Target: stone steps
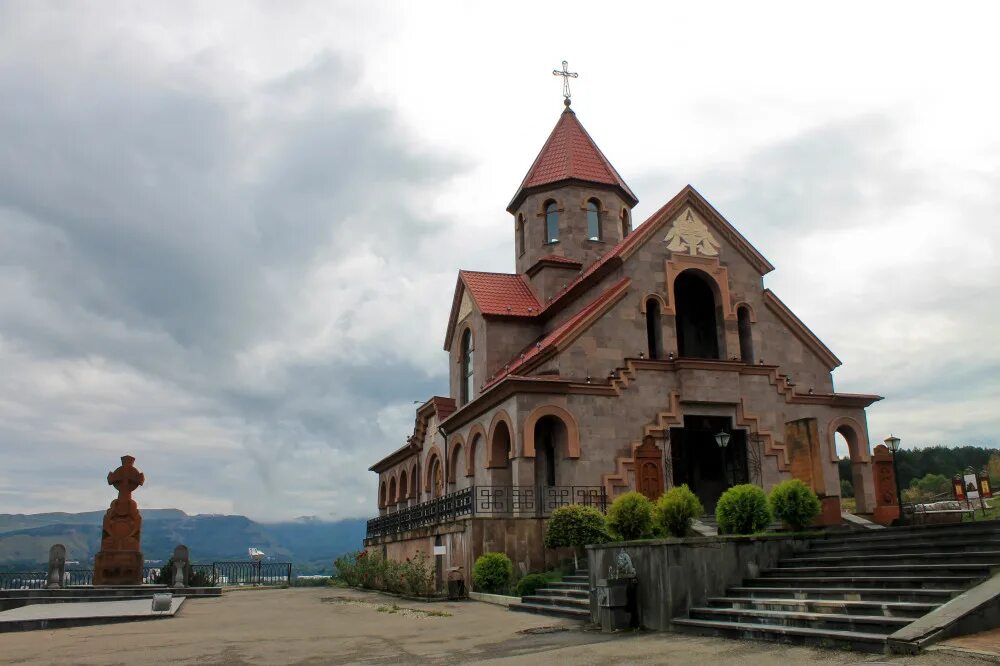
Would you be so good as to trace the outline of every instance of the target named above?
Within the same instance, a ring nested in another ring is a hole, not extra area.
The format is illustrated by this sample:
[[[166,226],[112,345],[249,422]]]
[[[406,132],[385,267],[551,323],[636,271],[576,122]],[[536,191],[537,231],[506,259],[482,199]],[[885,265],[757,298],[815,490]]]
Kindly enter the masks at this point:
[[[900,628],[912,622],[912,618],[903,618],[879,615],[872,616],[868,615],[841,613],[821,613],[805,611],[776,611],[770,610],[706,607],[698,607],[690,609],[690,618],[696,619],[719,620],[733,622],[827,629],[838,631],[857,631],[865,633],[879,633],[887,636]]]
[[[892,528],[871,532],[841,533],[811,540],[806,550],[781,560],[772,568],[762,570],[758,576],[728,589],[725,595],[707,599],[704,605],[690,609],[689,616],[672,621],[679,631],[711,635],[841,647],[874,652],[885,651],[887,637],[989,576],[1000,564],[1000,521],[939,526]]]
[[[729,587],[728,595],[750,598],[784,598],[793,599],[881,601],[894,601],[918,603],[943,603],[960,593],[962,589],[950,588],[929,589],[915,588],[869,588],[847,587],[810,587],[792,586],[782,587],[750,586]]]
[[[672,622],[676,627],[690,633],[709,636],[775,641],[796,644],[818,645],[870,652],[883,652],[886,639],[885,635],[876,633],[847,631],[838,631],[800,627],[679,618]]]
[[[589,621],[591,616],[590,603],[589,576],[585,570],[578,570],[573,575],[565,576],[558,582],[550,583],[547,587],[536,590],[535,594],[523,596],[520,602],[511,604],[509,610],[519,612],[524,612]]]
[[[716,608],[728,608],[820,613],[847,613],[855,611],[863,615],[880,615],[905,618],[918,618],[937,607],[938,603],[924,602],[909,602],[862,600],[827,599],[759,598],[727,596],[728,597],[713,597],[706,600],[708,606]]]
[[[937,563],[955,560],[965,564],[983,564],[993,566],[1000,566],[1000,550],[990,550],[978,552],[963,552],[960,558],[956,558],[956,553],[936,550],[931,552],[914,552],[867,554],[818,554],[807,556],[797,556],[780,560],[779,566],[819,566],[827,564],[836,565],[857,562],[876,564],[882,563],[905,564]]]

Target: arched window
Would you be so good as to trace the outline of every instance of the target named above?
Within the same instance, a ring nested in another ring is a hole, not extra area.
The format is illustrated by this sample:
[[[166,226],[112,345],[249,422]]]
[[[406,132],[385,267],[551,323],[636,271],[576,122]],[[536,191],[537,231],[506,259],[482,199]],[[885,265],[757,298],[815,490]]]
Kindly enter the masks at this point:
[[[622,238],[625,238],[629,234],[630,230],[630,218],[629,213],[627,209],[623,208],[621,212],[620,221],[621,219],[621,228]]]
[[[397,502],[401,503],[405,503],[409,496],[407,483],[408,479],[406,470],[405,469],[400,472],[399,481]]]
[[[737,309],[738,325],[738,330],[740,346],[741,360],[746,363],[753,364],[754,358],[750,311],[748,307],[742,305]]]
[[[716,359],[720,358],[720,334],[718,324],[722,319],[717,309],[714,291],[707,278],[702,277],[696,270],[685,270],[674,280],[674,295],[676,306],[676,320],[679,356],[686,357]]]
[[[545,205],[545,223],[546,243],[555,243],[559,241],[558,211],[558,207],[555,201],[550,200]]]
[[[600,203],[595,199],[590,199],[587,204],[588,240],[597,241],[601,239]]]
[[[662,357],[662,332],[660,314],[660,305],[658,300],[654,298],[649,298],[646,303],[646,320],[648,353],[650,359],[657,359]]]
[[[519,214],[516,225],[516,240],[518,256],[522,256],[525,252],[525,223],[523,215]]]
[[[471,329],[466,328],[462,336],[461,342],[460,375],[460,401],[463,405],[469,402],[472,398],[474,394],[473,371],[473,350]]]

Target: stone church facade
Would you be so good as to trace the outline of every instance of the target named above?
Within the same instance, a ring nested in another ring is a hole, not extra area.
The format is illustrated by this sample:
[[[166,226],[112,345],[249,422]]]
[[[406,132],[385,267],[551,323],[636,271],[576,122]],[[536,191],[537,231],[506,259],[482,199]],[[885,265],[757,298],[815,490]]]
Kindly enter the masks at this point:
[[[821,497],[823,524],[841,521],[835,433],[848,442],[859,514],[876,513],[876,504],[896,501],[876,496],[865,411],[879,396],[836,393],[831,373],[841,362],[762,281],[774,267],[710,204],[689,185],[633,230],[631,212],[638,200],[567,106],[507,208],[513,218],[515,274],[459,271],[444,343],[449,356],[450,396],[432,398],[417,409],[414,429],[405,446],[377,462],[379,517],[369,522],[366,546],[397,560],[437,548],[438,573],[468,576],[474,558],[486,551],[506,551],[523,572],[542,569],[554,555],[543,548],[544,519],[556,506],[577,501],[603,507],[617,495],[635,489],[654,499],[671,486],[687,483],[710,511],[727,486],[752,482],[766,489],[789,477],[805,480]]]

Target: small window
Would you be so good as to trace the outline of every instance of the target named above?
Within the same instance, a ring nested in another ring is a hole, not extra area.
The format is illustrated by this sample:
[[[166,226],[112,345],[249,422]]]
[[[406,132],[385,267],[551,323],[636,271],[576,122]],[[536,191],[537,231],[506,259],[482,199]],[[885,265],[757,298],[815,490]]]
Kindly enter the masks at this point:
[[[461,351],[461,374],[460,401],[463,405],[469,402],[472,398],[474,393],[473,374],[473,358],[472,337],[470,329],[466,329],[462,336]]]
[[[740,306],[737,310],[739,342],[740,341],[741,360],[746,363],[753,364],[754,359],[751,321],[749,308],[745,306]]]
[[[662,331],[659,301],[653,298],[649,298],[646,303],[646,318],[648,351],[650,359],[658,359],[662,357]]]
[[[601,240],[600,209],[599,202],[591,198],[587,203],[588,240],[597,241]]]
[[[630,232],[630,218],[629,213],[627,209],[623,208],[621,214],[621,226],[622,238],[625,238]]]
[[[516,228],[516,240],[518,256],[524,255],[525,251],[525,224],[523,215],[519,214],[518,216]]]
[[[545,206],[545,221],[546,243],[555,243],[559,241],[558,208],[555,201],[548,201]]]

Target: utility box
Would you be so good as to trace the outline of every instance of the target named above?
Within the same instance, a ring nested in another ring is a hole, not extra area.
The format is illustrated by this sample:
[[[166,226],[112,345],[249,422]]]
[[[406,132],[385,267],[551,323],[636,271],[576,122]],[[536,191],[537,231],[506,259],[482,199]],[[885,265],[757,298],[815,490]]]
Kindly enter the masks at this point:
[[[599,621],[603,631],[608,633],[630,629],[638,627],[637,594],[636,578],[621,578],[612,580],[604,579],[597,580],[596,595]]]

